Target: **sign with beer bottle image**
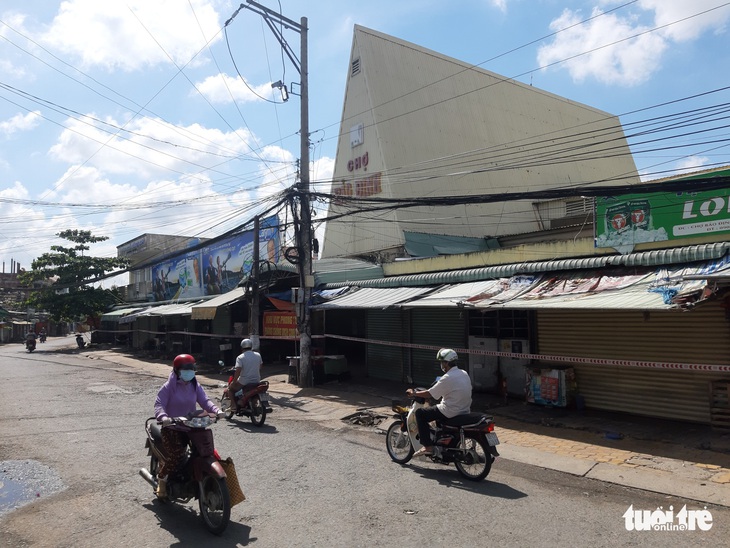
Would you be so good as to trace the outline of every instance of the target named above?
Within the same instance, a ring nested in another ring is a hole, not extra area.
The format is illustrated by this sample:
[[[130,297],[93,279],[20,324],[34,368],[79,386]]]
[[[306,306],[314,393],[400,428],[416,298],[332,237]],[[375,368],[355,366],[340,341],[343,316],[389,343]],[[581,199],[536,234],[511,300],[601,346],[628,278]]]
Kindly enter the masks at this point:
[[[601,248],[608,247],[624,252],[630,252],[636,244],[680,239],[712,234],[730,233],[730,188],[697,192],[631,194],[608,197],[597,197],[595,203],[595,247]]]

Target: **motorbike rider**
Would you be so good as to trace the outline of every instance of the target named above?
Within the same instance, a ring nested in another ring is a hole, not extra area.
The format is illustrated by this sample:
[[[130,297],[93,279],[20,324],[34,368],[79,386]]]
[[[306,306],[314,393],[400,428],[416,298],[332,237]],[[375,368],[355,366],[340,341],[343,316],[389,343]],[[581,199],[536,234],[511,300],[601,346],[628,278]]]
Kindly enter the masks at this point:
[[[172,417],[178,417],[187,416],[196,411],[196,402],[205,410],[223,417],[222,411],[209,399],[202,386],[195,378],[196,365],[194,357],[188,354],[180,354],[173,359],[173,368],[166,382],[159,390],[155,402],[155,416],[158,422],[162,423],[162,438],[164,451],[168,458],[162,463],[158,475],[158,484],[156,494],[159,498],[167,498],[167,476],[178,468],[184,459],[187,442],[187,436],[182,432],[169,428],[164,428],[172,423]]]
[[[33,331],[29,331],[26,335],[26,347],[35,346],[36,340],[36,333]]]
[[[419,408],[415,411],[415,416],[419,434],[419,440],[423,447],[414,453],[414,457],[433,455],[433,442],[429,425],[430,421],[437,421],[469,413],[472,400],[472,387],[469,374],[458,367],[458,355],[453,349],[443,348],[438,351],[436,358],[440,365],[443,375],[430,389],[420,391],[413,389],[407,389],[407,396],[412,397],[442,399],[436,406]]]
[[[231,407],[234,411],[238,411],[238,403],[235,395],[237,391],[243,388],[245,390],[257,386],[261,380],[261,367],[263,363],[261,356],[258,352],[253,351],[253,344],[251,339],[245,338],[240,342],[241,352],[236,359],[232,382],[229,387],[229,394],[231,402]]]

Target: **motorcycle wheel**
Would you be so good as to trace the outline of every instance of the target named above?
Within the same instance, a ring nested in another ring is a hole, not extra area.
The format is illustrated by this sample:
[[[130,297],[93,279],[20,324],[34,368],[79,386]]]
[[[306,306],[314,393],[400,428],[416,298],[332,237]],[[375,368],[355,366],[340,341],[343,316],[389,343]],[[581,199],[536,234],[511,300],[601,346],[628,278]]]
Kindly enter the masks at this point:
[[[258,396],[253,396],[249,402],[250,414],[251,412],[250,418],[253,425],[259,427],[263,426],[266,418],[266,410]]]
[[[232,419],[234,415],[234,412],[232,408],[231,401],[229,397],[225,396],[220,398],[219,408],[225,411],[225,415],[228,420]]]
[[[404,464],[410,461],[414,453],[408,432],[402,430],[403,421],[395,421],[388,429],[386,435],[386,446],[388,454],[393,461],[399,464]]]
[[[456,460],[455,463],[456,468],[463,477],[472,481],[479,481],[485,478],[489,474],[494,457],[491,454],[485,441],[472,438],[465,438],[463,444],[459,443],[459,449],[466,451],[466,456],[464,460]]]
[[[229,523],[231,508],[229,491],[224,478],[219,478],[208,476],[201,481],[200,486],[199,505],[202,519],[207,529],[212,533],[218,535],[222,534]]]

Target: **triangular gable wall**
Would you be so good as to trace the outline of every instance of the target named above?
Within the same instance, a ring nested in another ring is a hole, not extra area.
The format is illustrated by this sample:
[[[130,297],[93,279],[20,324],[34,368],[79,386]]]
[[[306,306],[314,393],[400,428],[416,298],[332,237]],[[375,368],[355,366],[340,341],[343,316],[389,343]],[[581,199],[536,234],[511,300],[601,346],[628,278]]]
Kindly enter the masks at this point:
[[[355,26],[333,181],[333,192],[364,198],[370,196],[400,198],[529,191],[588,184],[627,184],[640,181],[617,117],[568,100],[375,31]],[[327,223],[322,257],[362,255],[403,246],[403,230],[472,237],[496,237],[540,230],[530,201],[403,209],[344,217]],[[331,215],[349,211],[336,202],[330,209]]]

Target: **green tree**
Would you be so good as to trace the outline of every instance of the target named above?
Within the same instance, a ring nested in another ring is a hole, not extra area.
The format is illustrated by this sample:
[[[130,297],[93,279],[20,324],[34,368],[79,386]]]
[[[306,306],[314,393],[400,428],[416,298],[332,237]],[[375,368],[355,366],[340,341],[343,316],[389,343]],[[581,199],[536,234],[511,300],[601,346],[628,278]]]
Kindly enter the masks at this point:
[[[128,260],[121,258],[102,258],[90,256],[83,253],[90,249],[89,244],[106,241],[109,237],[93,236],[91,231],[79,230],[65,230],[56,235],[61,238],[76,244],[70,247],[58,245],[51,246],[51,252],[43,254],[32,262],[31,269],[19,275],[19,281],[32,289],[26,302],[27,306],[46,311],[56,321],[79,321],[103,312],[119,300],[116,292],[89,285],[107,274],[128,267]]]

